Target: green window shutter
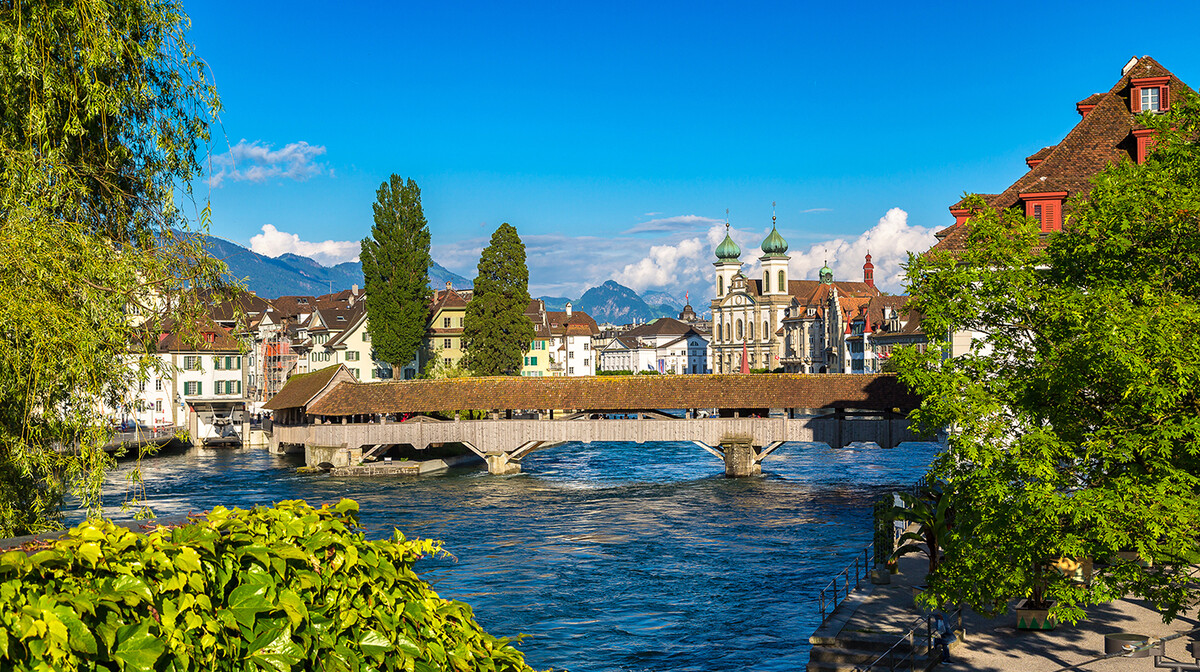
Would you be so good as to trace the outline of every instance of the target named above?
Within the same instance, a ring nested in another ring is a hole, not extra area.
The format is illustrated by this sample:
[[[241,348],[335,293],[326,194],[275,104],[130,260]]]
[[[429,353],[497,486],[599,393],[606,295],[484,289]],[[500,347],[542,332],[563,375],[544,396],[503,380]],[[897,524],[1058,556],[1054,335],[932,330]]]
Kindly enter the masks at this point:
[[[237,394],[242,394],[242,382],[243,381],[240,380],[236,381],[237,385]]]
[[[197,395],[201,395],[203,394],[202,389],[202,383],[203,382],[200,381],[196,382],[196,393]]]
[[[536,355],[530,358],[531,362],[531,365],[536,366],[538,364]]]
[[[214,357],[214,370],[222,370],[222,361],[221,357]]]

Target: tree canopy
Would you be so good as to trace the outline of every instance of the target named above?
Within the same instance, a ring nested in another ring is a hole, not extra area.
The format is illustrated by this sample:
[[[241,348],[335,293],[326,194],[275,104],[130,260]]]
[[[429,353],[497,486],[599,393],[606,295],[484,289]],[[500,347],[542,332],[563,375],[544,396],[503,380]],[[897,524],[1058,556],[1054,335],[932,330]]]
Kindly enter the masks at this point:
[[[431,236],[421,205],[420,190],[415,181],[394,174],[378,188],[371,237],[363,239],[361,253],[367,300],[368,327],[377,357],[397,367],[401,367],[413,360],[421,346],[426,331],[430,293],[428,286],[428,271],[432,264],[430,253]]]
[[[56,527],[63,495],[70,490],[95,514],[99,508],[106,436],[103,407],[120,408],[125,391],[158,360],[151,355],[159,325],[169,319],[186,328],[201,311],[202,289],[220,285],[224,265],[207,255],[180,207],[197,207],[190,184],[201,172],[198,150],[209,140],[208,126],[219,105],[204,66],[184,38],[188,22],[179,4],[146,0],[39,1],[0,4],[0,325],[0,492],[0,537]],[[204,205],[192,216],[206,226],[209,210]]]
[[[1096,175],[1091,193],[1072,201],[1063,231],[1043,238],[1036,222],[1015,211],[997,212],[975,197],[967,248],[957,255],[934,253],[910,257],[908,271],[913,307],[925,315],[923,329],[931,338],[966,330],[975,336],[968,354],[944,359],[948,342],[923,354],[909,350],[897,354],[900,376],[926,398],[916,415],[925,426],[949,428],[948,447],[930,470],[943,481],[954,512],[954,524],[941,545],[946,556],[929,583],[935,600],[962,601],[984,611],[1002,611],[1010,598],[1044,593],[1057,601],[1056,614],[1072,620],[1083,617],[1083,606],[1131,593],[1154,602],[1169,620],[1196,603],[1200,590],[1187,574],[1200,556],[1200,281],[1200,105],[1190,93],[1173,100],[1170,114],[1142,116],[1142,122],[1156,129],[1157,145],[1141,166],[1126,160]],[[1098,571],[1087,589],[1049,568],[1057,558],[1094,558]]]
[[[476,375],[518,375],[534,335],[533,324],[525,314],[530,301],[525,248],[514,226],[504,222],[493,234],[489,244],[482,252],[478,267],[478,276],[474,282],[474,297],[467,306],[464,324],[465,365]]]

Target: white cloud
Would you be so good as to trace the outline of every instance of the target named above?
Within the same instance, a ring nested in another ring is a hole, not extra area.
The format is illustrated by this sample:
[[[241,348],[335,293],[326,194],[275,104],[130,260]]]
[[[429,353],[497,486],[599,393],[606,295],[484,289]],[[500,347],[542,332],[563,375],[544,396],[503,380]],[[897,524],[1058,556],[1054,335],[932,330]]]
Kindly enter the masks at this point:
[[[252,251],[273,258],[288,253],[308,257],[325,266],[330,266],[349,261],[358,261],[361,246],[359,241],[339,241],[329,240],[321,242],[310,242],[301,240],[299,235],[278,230],[273,224],[262,225],[262,232],[250,238],[250,247]]]
[[[688,291],[694,308],[704,310],[712,296],[714,251],[727,232],[723,222],[710,218],[688,215],[664,218],[676,227],[648,240],[637,227],[620,235],[607,237],[554,234],[524,235],[531,295],[579,298],[585,290],[612,279],[642,294],[654,289],[680,297]],[[933,230],[909,225],[905,211],[893,207],[874,227],[853,239],[834,239],[791,251],[791,270],[793,278],[814,278],[827,257],[839,280],[862,280],[863,256],[869,248],[873,256],[876,285],[895,293],[903,291],[903,264],[908,250],[922,251],[934,244]],[[474,278],[480,253],[490,240],[486,236],[433,246],[433,257],[452,271]],[[769,230],[729,228],[730,235],[743,251],[743,272],[752,279],[761,273],[759,246]],[[799,233],[790,236],[794,239],[813,237]],[[690,229],[682,228],[685,220],[693,222]]]
[[[683,215],[664,218],[653,219],[636,225],[623,233],[630,235],[648,233],[666,233],[682,231],[693,231],[705,226],[719,223],[719,220],[695,215]],[[662,213],[647,213],[648,216]]]
[[[222,186],[225,180],[259,182],[278,177],[298,181],[302,181],[324,174],[333,175],[333,170],[314,160],[327,152],[325,147],[311,145],[304,141],[290,143],[281,149],[276,150],[258,141],[249,143],[243,139],[226,153],[213,158],[212,162],[217,171],[209,176],[208,183],[214,188]]]
[[[935,244],[934,229],[911,225],[907,223],[908,213],[894,206],[870,229],[852,240],[840,238],[817,243],[804,252],[792,251],[789,267],[792,277],[798,279],[815,279],[827,259],[836,280],[861,281],[864,277],[862,268],[868,251],[872,256],[875,284],[884,290],[895,293],[904,292],[904,271],[901,265],[906,262],[908,251],[921,252]]]

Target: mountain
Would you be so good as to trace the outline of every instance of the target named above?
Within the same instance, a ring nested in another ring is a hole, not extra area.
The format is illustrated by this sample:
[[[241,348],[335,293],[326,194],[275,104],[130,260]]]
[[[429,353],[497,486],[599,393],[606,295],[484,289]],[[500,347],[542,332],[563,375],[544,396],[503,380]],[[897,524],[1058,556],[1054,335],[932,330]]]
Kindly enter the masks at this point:
[[[361,262],[346,262],[330,267],[323,266],[308,257],[287,253],[274,258],[259,254],[229,241],[206,235],[205,245],[211,255],[226,262],[229,267],[229,276],[245,283],[248,289],[263,297],[271,298],[288,295],[320,295],[364,285]],[[430,288],[444,288],[447,279],[457,288],[472,287],[472,281],[450,271],[435,262],[429,272]]]
[[[647,305],[654,309],[661,311],[670,316],[674,316],[681,312],[685,304],[682,297],[677,297],[666,292],[658,290],[649,290],[640,296]]]
[[[679,310],[669,311],[657,306],[651,306],[631,289],[610,280],[599,286],[587,290],[578,302],[573,302],[573,308],[586,312],[599,322],[610,322],[616,324],[625,324],[637,321],[645,321],[664,316],[674,316]]]

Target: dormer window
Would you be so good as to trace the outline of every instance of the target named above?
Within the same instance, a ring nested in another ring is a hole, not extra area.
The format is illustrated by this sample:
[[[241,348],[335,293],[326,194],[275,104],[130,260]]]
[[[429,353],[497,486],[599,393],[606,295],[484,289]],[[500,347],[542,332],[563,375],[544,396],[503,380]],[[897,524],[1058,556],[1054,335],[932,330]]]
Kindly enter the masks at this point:
[[[1169,77],[1156,77],[1152,78],[1141,78],[1131,80],[1130,98],[1130,105],[1132,113],[1151,112],[1161,112],[1169,109]]]
[[[1159,89],[1156,87],[1140,88],[1140,111],[1151,111],[1156,112],[1160,111],[1160,104]]]
[[[1025,205],[1025,212],[1026,216],[1037,220],[1043,233],[1058,231],[1062,229],[1062,206],[1068,192],[1057,192],[1023,193],[1019,195]]]

